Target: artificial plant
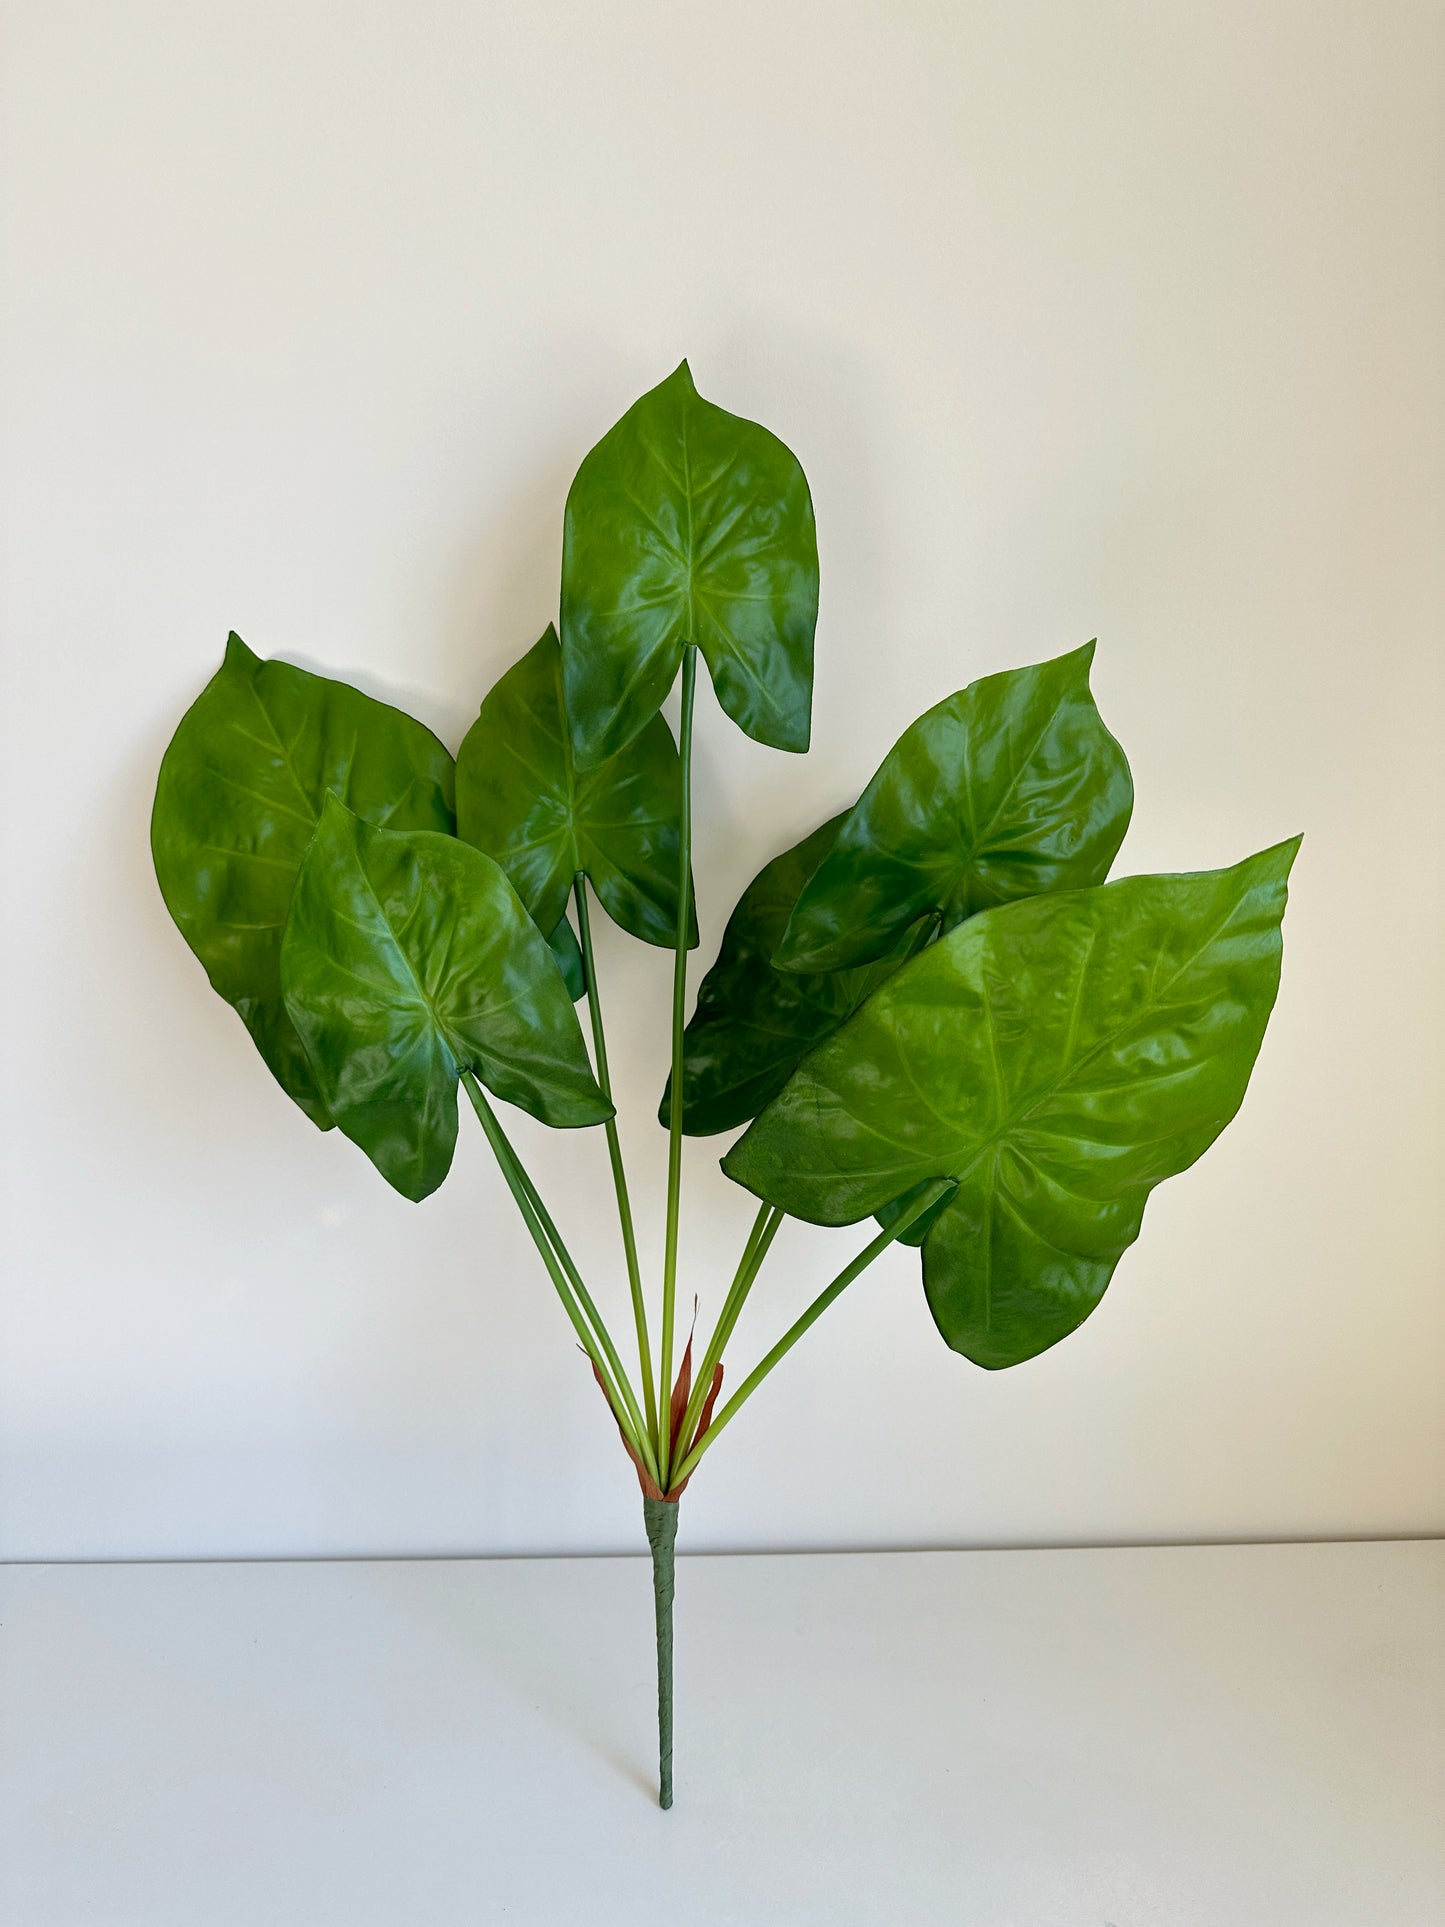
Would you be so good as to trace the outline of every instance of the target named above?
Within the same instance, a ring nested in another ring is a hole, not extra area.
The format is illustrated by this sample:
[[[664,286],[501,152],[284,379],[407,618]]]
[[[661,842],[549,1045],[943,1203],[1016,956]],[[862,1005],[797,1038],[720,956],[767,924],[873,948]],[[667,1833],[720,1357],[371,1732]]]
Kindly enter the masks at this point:
[[[854,805],[767,862],[736,905],[687,1021],[687,955],[695,942],[690,778],[700,662],[726,715],[756,741],[796,753],[808,748],[818,567],[811,495],[797,459],[772,433],[701,398],[685,363],[626,413],[583,461],[566,500],[559,618],[488,693],[455,758],[422,724],[344,684],[254,654],[233,634],[219,670],[181,721],[161,766],[151,829],[156,870],[171,915],[282,1087],[321,1130],[339,1127],[407,1199],[425,1199],[449,1173],[462,1085],[610,1408],[640,1482],[654,1574],[662,1806],[672,1801],[672,1601],[678,1500],[706,1452],[803,1332],[890,1243],[920,1244],[926,1302],[947,1345],[989,1370],[1022,1364],[1076,1329],[1097,1305],[1157,1183],[1195,1161],[1239,1108],[1277,990],[1286,884],[1297,838],[1219,871],[1106,880],[1133,807],[1129,769],[1088,688],[1093,645],[968,684],[906,728]],[[593,898],[631,935],[674,951],[670,1074],[659,1114],[669,1137],[660,1301],[649,1307],[614,1113],[591,931]],[[637,1356],[635,1378],[492,1101],[497,1098],[560,1128],[602,1127],[614,1185]],[[760,1203],[699,1361],[677,1347],[682,1138],[742,1127],[721,1168]],[[785,1214],[828,1226],[877,1219],[861,1249],[719,1406],[725,1351]],[[680,678],[680,742],[660,712]],[[587,1002],[590,1054],[573,1005]]]

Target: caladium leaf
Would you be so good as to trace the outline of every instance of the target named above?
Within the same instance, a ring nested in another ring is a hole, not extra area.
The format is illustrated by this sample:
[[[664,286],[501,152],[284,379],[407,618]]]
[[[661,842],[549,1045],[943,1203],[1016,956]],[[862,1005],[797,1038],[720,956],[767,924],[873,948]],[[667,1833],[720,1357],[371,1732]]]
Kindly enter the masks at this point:
[[[329,791],[367,820],[403,830],[452,831],[453,760],[438,738],[411,717],[348,686],[279,661],[262,661],[233,632],[221,667],[182,719],[161,763],[151,823],[153,862],[167,908],[219,994],[237,1010],[278,1082],[318,1126],[328,1130],[332,1122],[282,998],[279,961],[282,935],[296,875]]]
[[[557,1127],[587,1126],[614,1114],[595,1083],[574,1010],[553,954],[496,862],[450,836],[375,830],[330,796],[299,872],[284,936],[281,965],[287,1011],[305,1046],[329,1113],[397,1190],[416,1201],[438,1188],[450,1167],[457,1131],[457,1081],[469,1069],[495,1094]]]
[[[1129,878],[1093,889],[1032,898],[978,914],[896,972],[837,1034],[812,1053],[723,1161],[728,1175],[793,1216],[842,1225],[883,1209],[928,1178],[951,1177],[959,1187],[924,1239],[924,1280],[930,1306],[948,1344],[991,1369],[1031,1358],[1075,1329],[1099,1301],[1121,1254],[1137,1236],[1149,1190],[1202,1155],[1239,1108],[1278,988],[1286,883],[1298,838],[1218,872]]]
[[[560,647],[550,625],[543,637],[492,687],[457,754],[457,834],[501,864],[534,919],[545,932],[559,927],[576,874],[584,872],[613,920],[643,941],[673,947],[677,920],[681,772],[677,749],[665,719],[654,714],[627,748],[587,770],[575,766],[564,704]],[[697,942],[695,917],[690,942]]]
[[[779,971],[770,960],[802,888],[832,845],[846,812],[835,817],[766,865],[743,893],[728,922],[717,959],[699,987],[694,1014],[686,1029],[683,1074],[683,1130],[692,1135],[709,1135],[743,1125],[777,1095],[805,1053],[835,1031],[866,997],[937,930],[936,918],[926,918],[908,930],[885,958],[857,969],[817,975]],[[672,1084],[670,1077],[658,1115],[665,1128],[670,1122]]]
[[[1087,683],[1093,644],[1059,658],[979,680],[928,711],[903,732],[840,829],[833,846],[803,890],[774,958],[785,969],[816,972],[850,967],[881,957],[921,915],[936,912],[945,931],[984,908],[1031,895],[1101,884],[1127,829],[1134,794],[1124,752],[1102,723]]]
[[[568,711],[579,765],[601,762],[635,738],[671,689],[687,642],[702,650],[720,705],[749,736],[779,749],[806,751],[810,733],[813,643],[819,591],[814,513],[804,473],[793,454],[770,432],[699,397],[686,362],[637,402],[582,461],[566,504],[561,597],[561,634]]]

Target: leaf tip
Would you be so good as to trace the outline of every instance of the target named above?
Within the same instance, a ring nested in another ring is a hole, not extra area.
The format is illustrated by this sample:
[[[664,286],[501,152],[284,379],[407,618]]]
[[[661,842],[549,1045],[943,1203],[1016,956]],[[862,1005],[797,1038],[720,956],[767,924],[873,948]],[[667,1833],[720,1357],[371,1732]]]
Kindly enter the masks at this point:
[[[1303,832],[1262,850],[1244,860],[1240,867],[1254,870],[1273,881],[1282,884],[1288,879],[1303,840]]]
[[[321,822],[335,825],[347,819],[357,820],[337,789],[328,787],[323,799],[320,817]]]
[[[249,647],[235,630],[231,630],[228,634],[223,657],[223,665],[228,668],[250,671],[259,664],[260,659]]]

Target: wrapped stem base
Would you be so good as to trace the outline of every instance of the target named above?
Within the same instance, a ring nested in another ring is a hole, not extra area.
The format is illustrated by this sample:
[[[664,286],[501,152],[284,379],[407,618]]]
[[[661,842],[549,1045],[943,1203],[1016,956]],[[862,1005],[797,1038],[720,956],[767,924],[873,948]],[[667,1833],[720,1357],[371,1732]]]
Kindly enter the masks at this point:
[[[677,1501],[643,1498],[644,1518],[652,1559],[655,1611],[658,1684],[659,1761],[659,1805],[666,1810],[673,1804],[672,1766],[673,1744],[673,1642],[674,1554],[679,1508]]]

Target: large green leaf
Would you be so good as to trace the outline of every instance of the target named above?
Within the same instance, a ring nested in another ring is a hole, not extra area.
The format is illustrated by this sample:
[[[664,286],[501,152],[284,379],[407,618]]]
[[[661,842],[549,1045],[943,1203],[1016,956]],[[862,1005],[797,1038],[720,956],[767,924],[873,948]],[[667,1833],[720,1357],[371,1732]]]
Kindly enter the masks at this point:
[[[982,909],[1023,897],[1102,883],[1124,835],[1132,807],[1132,786],[1123,751],[1102,723],[1088,688],[1093,642],[1063,657],[979,680],[926,712],[903,733],[859,799],[797,903],[774,960],[784,969],[827,972],[881,958],[920,915],[936,913],[946,931]]]
[[[281,965],[287,1011],[303,1041],[331,1116],[400,1193],[416,1201],[430,1194],[448,1174],[457,1132],[457,1080],[469,1068],[496,1094],[556,1127],[586,1126],[613,1115],[595,1082],[572,1004],[553,954],[496,862],[452,837],[373,829],[330,796],[299,872],[282,948]]]
[[[539,927],[552,932],[563,918],[576,874],[585,871],[605,909],[623,928],[647,942],[672,947],[677,923],[681,773],[676,746],[665,719],[654,714],[627,748],[587,770],[575,767],[564,704],[560,647],[552,627],[493,687],[457,753],[457,835],[499,861]]]
[[[843,812],[767,864],[743,893],[728,922],[717,959],[699,987],[695,1011],[686,1029],[683,1074],[683,1130],[691,1135],[710,1135],[746,1123],[781,1090],[804,1054],[832,1033],[936,929],[936,919],[927,918],[909,929],[885,958],[858,969],[816,975],[778,970],[770,960],[802,888],[831,846],[845,817]],[[671,1078],[658,1113],[665,1128],[670,1123]]]
[[[221,667],[183,718],[162,760],[150,827],[154,864],[166,906],[219,994],[236,1008],[277,1081],[323,1130],[332,1124],[301,1045],[283,1005],[279,969],[281,939],[295,878],[329,790],[368,821],[402,830],[452,831],[453,759],[434,735],[411,717],[346,685],[278,661],[261,661],[233,632]]]
[[[696,643],[706,661],[720,705],[748,735],[777,748],[802,752],[809,742],[818,570],[813,510],[804,474],[794,455],[772,433],[699,397],[686,363],[639,400],[585,457],[566,504],[561,600],[561,631],[567,703],[579,765],[600,762],[635,738],[671,689],[686,643]]]
[[[791,1215],[837,1225],[877,1212],[928,1178],[952,1177],[959,1188],[924,1240],[925,1287],[935,1319],[948,1343],[985,1367],[1007,1366],[1039,1353],[1074,1329],[1097,1304],[1122,1253],[1137,1235],[1149,1190],[1198,1159],[1239,1108],[1277,991],[1286,885],[1297,838],[1220,872],[1128,878],[1102,887],[1029,899],[979,914],[899,970],[834,1037],[813,1052],[723,1161],[727,1174]]]

